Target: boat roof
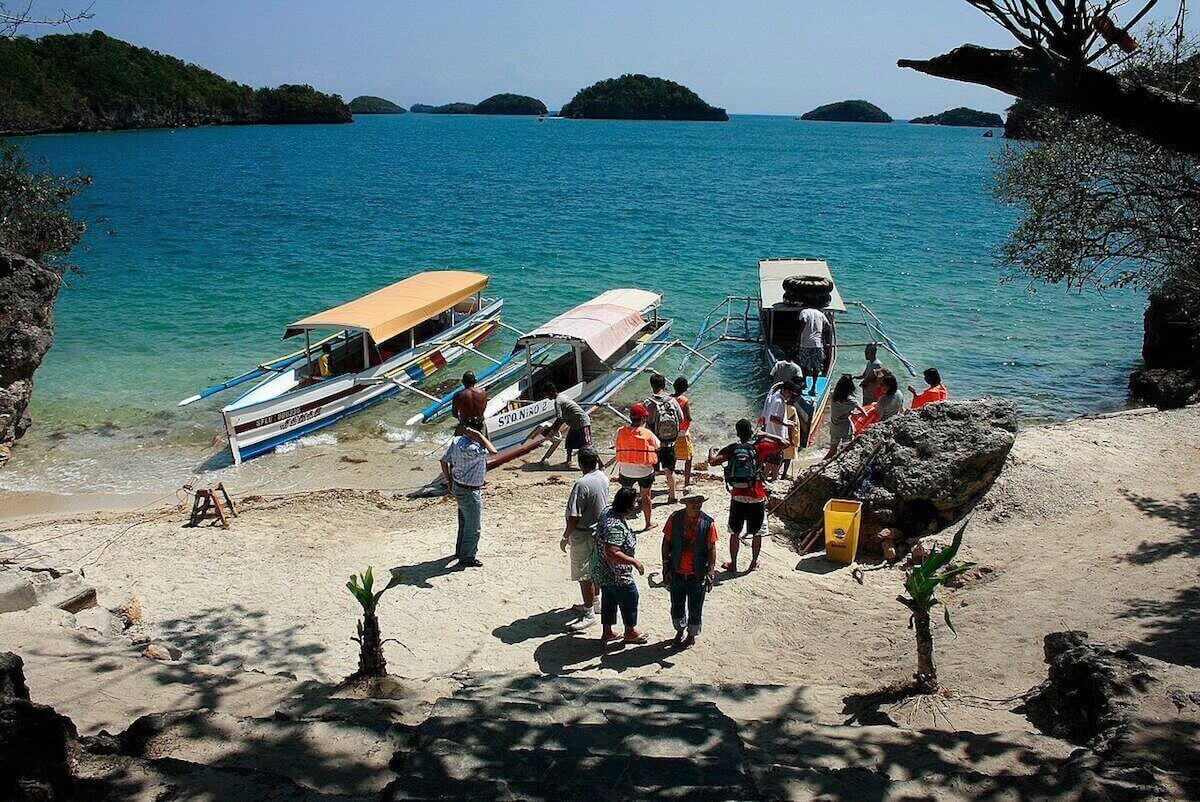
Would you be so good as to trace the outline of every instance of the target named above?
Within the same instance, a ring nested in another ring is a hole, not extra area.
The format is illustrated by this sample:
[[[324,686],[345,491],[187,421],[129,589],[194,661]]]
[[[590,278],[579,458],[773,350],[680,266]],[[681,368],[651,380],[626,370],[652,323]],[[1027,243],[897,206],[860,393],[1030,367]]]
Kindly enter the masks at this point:
[[[587,347],[602,361],[611,356],[642,329],[646,322],[644,314],[661,305],[661,296],[652,292],[636,289],[614,289],[606,292],[561,314],[518,339],[519,347],[539,342],[558,342]]]
[[[486,288],[489,280],[487,275],[465,271],[447,270],[422,272],[351,301],[292,323],[285,329],[284,340],[305,330],[322,329],[347,329],[366,332],[378,344],[410,328],[449,309]]]
[[[797,276],[809,276],[827,278],[833,285],[830,302],[825,308],[832,311],[844,312],[846,308],[827,263],[823,260],[801,259],[766,259],[759,262],[760,296],[763,308],[770,308],[778,306],[791,306],[784,303],[783,283],[785,279]]]

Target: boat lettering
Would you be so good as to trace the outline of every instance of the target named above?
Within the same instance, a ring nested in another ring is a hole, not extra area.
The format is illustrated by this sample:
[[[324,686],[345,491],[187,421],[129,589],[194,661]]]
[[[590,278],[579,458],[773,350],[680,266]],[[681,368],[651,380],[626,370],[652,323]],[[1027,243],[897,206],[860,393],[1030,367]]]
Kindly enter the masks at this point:
[[[277,413],[254,420],[248,425],[238,427],[243,430],[254,429],[284,421],[280,427],[283,431],[299,424],[317,417],[322,413],[323,404],[313,408],[300,411],[293,409]]]
[[[285,430],[312,419],[319,417],[322,411],[322,406],[317,408],[303,412],[288,419],[282,424],[281,429]]]
[[[544,399],[535,403],[524,406],[512,411],[502,413],[494,418],[494,425],[488,428],[495,429],[505,429],[530,418],[537,417],[547,412],[554,405],[550,399]]]

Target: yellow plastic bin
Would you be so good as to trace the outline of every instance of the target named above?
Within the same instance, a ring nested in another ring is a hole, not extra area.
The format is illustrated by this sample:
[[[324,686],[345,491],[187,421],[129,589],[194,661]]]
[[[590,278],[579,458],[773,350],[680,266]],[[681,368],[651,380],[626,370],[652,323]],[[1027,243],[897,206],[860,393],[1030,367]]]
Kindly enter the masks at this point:
[[[824,507],[825,549],[827,559],[844,564],[852,564],[856,555],[861,519],[862,502],[838,499],[830,499]]]

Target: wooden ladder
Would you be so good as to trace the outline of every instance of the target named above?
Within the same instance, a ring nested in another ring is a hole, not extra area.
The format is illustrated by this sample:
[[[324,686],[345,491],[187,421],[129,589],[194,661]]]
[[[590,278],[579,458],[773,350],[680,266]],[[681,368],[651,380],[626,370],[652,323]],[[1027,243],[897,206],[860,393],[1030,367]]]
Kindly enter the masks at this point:
[[[222,528],[230,528],[229,517],[237,517],[236,507],[223,482],[212,488],[206,488],[198,489],[195,494],[188,526],[198,526],[207,518],[212,517],[219,521]],[[228,508],[228,516],[224,507]],[[221,503],[224,498],[224,506]]]

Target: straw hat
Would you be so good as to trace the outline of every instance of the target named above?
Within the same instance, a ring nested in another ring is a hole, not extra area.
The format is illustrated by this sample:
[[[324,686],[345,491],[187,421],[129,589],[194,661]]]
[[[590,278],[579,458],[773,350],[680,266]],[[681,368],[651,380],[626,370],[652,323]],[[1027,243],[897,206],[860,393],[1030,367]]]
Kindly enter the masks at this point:
[[[704,494],[697,492],[689,492],[681,497],[681,502],[685,504],[690,501],[694,501],[702,503],[706,501],[708,497]]]

